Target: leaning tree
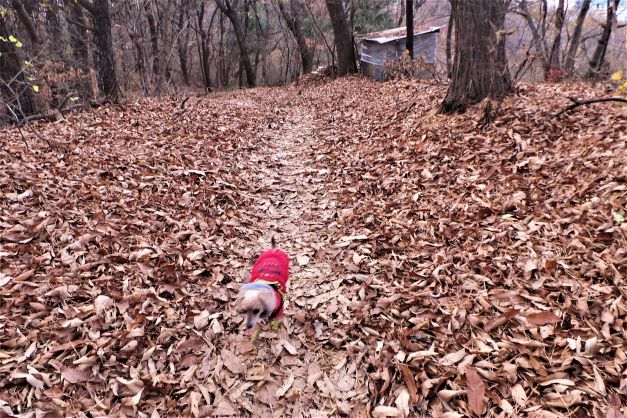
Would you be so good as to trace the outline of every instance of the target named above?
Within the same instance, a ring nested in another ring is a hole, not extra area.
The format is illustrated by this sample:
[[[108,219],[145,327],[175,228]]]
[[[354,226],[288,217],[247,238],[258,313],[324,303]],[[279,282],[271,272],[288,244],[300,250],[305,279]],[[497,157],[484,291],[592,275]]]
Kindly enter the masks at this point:
[[[447,94],[441,106],[440,111],[446,113],[463,112],[468,105],[476,103],[487,97],[499,98],[513,92],[513,82],[509,72],[505,50],[505,40],[506,32],[504,28],[505,15],[511,0],[450,0],[452,17],[455,34],[455,40],[454,57],[452,69],[452,77]]]

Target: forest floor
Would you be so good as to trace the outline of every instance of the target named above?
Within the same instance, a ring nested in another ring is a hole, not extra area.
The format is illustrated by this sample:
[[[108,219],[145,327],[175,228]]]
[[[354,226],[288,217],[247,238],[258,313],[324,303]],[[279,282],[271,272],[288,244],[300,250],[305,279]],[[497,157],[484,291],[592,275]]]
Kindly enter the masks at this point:
[[[627,203],[627,108],[608,103],[581,107],[556,119],[551,115],[569,103],[565,96],[584,98],[607,96],[605,89],[582,84],[528,85],[496,107],[494,122],[481,128],[482,105],[454,117],[435,114],[446,87],[407,80],[379,83],[359,78],[322,80],[310,77],[296,85],[248,90],[190,99],[182,112],[176,99],[148,99],[68,115],[64,121],[36,124],[39,134],[54,141],[53,150],[27,128],[0,131],[0,407],[0,416],[208,416],[301,417],[436,416],[620,417],[627,412],[627,224],[624,219]],[[292,259],[287,308],[278,332],[266,327],[254,344],[243,332],[233,299],[259,253],[268,248],[272,235]]]

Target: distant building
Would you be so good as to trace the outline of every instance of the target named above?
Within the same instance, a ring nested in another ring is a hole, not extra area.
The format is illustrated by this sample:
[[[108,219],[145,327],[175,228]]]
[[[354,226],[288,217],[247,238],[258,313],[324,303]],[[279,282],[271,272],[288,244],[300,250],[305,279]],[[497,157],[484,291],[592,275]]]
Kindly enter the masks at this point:
[[[406,48],[406,26],[358,36],[357,38],[360,42],[360,54],[361,68],[363,73],[371,76],[378,80],[383,80],[384,76],[384,67],[385,63],[399,60],[403,55]],[[434,64],[436,59],[436,49],[438,33],[440,32],[441,27],[432,27],[424,29],[415,29],[414,34],[413,46],[414,52],[414,59],[421,58],[427,64]]]

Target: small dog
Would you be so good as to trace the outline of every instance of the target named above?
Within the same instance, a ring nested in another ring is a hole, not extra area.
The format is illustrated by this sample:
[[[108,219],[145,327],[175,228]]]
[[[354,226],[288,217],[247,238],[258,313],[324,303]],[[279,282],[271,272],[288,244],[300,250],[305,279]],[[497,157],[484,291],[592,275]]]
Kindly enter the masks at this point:
[[[253,341],[258,335],[260,330],[255,330],[257,323],[261,320],[271,320],[273,328],[278,328],[279,323],[274,321],[282,317],[289,275],[289,256],[284,252],[277,249],[274,238],[272,238],[272,249],[261,254],[253,267],[249,282],[241,287],[237,297],[238,301],[238,311],[245,315],[245,323],[248,334],[253,334]]]

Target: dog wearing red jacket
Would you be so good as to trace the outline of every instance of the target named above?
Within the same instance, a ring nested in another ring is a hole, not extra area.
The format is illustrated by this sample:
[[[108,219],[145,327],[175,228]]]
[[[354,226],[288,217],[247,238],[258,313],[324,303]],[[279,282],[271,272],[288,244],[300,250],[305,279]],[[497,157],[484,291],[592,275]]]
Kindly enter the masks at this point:
[[[238,303],[238,311],[245,315],[245,325],[248,333],[252,335],[255,340],[259,331],[255,329],[260,320],[271,320],[275,329],[279,326],[277,321],[283,313],[289,275],[289,256],[284,252],[277,249],[274,238],[272,238],[272,249],[266,251],[260,255],[253,267],[249,282],[241,287],[237,297]]]

